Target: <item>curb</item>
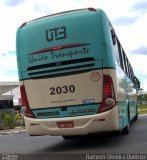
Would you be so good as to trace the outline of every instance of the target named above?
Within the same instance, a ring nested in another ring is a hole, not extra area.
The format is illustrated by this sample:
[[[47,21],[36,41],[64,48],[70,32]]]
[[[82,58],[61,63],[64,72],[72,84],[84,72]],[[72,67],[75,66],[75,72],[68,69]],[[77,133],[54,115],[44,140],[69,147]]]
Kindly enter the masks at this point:
[[[139,114],[139,116],[147,116],[147,114]]]
[[[21,128],[14,128],[16,129],[4,130],[0,130],[0,135],[6,135],[15,134],[26,133],[26,130]]]

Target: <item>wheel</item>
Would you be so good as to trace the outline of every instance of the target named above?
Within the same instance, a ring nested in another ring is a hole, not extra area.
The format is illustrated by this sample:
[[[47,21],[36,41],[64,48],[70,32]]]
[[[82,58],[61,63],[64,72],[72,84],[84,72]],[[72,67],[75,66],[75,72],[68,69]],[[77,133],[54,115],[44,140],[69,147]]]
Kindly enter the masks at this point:
[[[121,131],[121,135],[122,133],[124,135],[129,134],[130,130],[130,124],[129,126],[130,122],[130,110],[128,106],[128,123],[126,127]]]
[[[63,136],[62,135],[63,139],[68,140],[70,140],[75,139],[80,137],[78,136]]]
[[[137,113],[134,118],[133,121],[136,121],[138,118],[138,113]]]
[[[133,117],[133,121],[136,121],[138,118],[138,111],[136,106],[136,114],[134,118]]]
[[[125,135],[130,133],[130,128],[129,123],[121,132],[122,135]]]

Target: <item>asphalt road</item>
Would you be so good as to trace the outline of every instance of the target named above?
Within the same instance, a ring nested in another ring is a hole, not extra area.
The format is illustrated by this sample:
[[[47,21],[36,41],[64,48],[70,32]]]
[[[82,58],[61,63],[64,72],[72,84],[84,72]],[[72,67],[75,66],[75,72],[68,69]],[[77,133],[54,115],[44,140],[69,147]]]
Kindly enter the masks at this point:
[[[50,154],[55,155],[59,154],[59,155],[63,154],[65,159],[65,155],[70,154],[86,154],[84,155],[91,154],[147,154],[147,116],[139,116],[138,120],[137,121],[132,123],[131,126],[131,130],[129,135],[120,135],[115,133],[107,134],[99,134],[95,136],[87,138],[87,137],[82,138],[74,140],[65,140],[61,137],[55,136],[56,137],[48,136],[39,136],[31,137],[28,135],[24,133],[11,135],[0,135],[0,152],[4,157],[6,153],[11,154],[35,154],[33,155],[39,154],[43,155]],[[84,158],[87,159],[89,158]]]

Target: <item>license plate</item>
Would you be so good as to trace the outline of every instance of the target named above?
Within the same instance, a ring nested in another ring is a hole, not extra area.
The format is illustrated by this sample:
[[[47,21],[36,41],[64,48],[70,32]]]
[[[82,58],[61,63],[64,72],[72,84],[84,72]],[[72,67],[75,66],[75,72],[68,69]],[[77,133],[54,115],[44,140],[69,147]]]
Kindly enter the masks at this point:
[[[68,121],[64,122],[58,122],[58,128],[74,128],[74,123],[71,121],[66,122]]]

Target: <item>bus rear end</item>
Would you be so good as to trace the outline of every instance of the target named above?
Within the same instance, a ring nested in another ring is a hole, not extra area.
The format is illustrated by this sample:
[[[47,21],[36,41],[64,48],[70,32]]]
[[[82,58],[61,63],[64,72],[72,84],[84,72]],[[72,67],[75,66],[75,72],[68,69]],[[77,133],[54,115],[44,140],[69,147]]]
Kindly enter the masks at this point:
[[[28,134],[33,135],[60,135],[64,136],[69,135],[84,135],[90,133],[108,131],[118,130],[118,111],[115,105],[116,100],[115,95],[115,90],[114,81],[111,75],[115,76],[115,71],[108,69],[114,67],[113,58],[111,55],[111,47],[106,43],[110,43],[110,39],[105,37],[105,34],[110,34],[107,28],[109,23],[107,18],[103,11],[90,8],[89,9],[79,10],[62,13],[44,17],[23,24],[17,31],[17,58],[19,74],[19,78],[21,83],[21,88],[22,105],[26,106],[25,123]],[[108,52],[110,52],[108,58],[107,56]]]

